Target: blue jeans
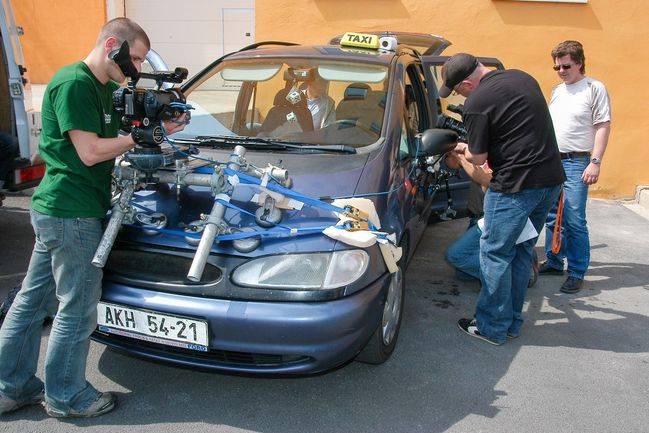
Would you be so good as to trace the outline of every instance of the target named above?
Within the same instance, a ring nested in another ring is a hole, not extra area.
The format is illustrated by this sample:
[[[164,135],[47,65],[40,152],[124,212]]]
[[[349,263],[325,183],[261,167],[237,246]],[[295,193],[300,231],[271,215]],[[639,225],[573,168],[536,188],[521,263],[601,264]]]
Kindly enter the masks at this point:
[[[568,275],[582,279],[588,268],[590,260],[590,250],[589,235],[586,218],[586,205],[588,194],[588,186],[581,179],[582,174],[590,162],[590,157],[584,156],[561,160],[567,178],[564,184],[564,195],[561,236],[561,248],[557,255],[552,252],[552,238],[555,225],[558,200],[551,208],[546,223],[546,234],[545,249],[548,265],[557,269],[564,269],[564,259],[567,259],[568,269]]]
[[[461,280],[465,280],[480,279],[479,243],[481,232],[477,225],[478,217],[471,217],[469,225],[463,235],[447,248],[445,255],[446,260],[456,269],[456,277]]]
[[[35,243],[26,277],[6,317],[0,333],[0,394],[16,401],[23,401],[45,389],[46,402],[51,408],[66,414],[70,409],[83,410],[99,397],[99,393],[85,379],[86,361],[89,349],[89,337],[96,326],[96,309],[101,293],[102,270],[90,264],[102,235],[101,221],[97,219],[73,218],[59,218],[41,214],[31,210],[31,221],[35,234]],[[43,319],[56,313],[50,334],[45,361],[44,378],[45,384],[35,376],[38,362]]]
[[[515,244],[529,217],[538,233],[542,229],[550,208],[557,199],[561,185],[550,187],[525,189],[515,193],[505,193],[495,192],[490,189],[486,193],[484,205],[485,219],[484,229],[480,241],[480,262],[482,287],[479,296],[475,314],[478,330],[484,335],[496,343],[504,343],[508,334],[518,336],[523,322],[522,311],[526,291],[529,281],[533,250],[537,237],[518,244]]]

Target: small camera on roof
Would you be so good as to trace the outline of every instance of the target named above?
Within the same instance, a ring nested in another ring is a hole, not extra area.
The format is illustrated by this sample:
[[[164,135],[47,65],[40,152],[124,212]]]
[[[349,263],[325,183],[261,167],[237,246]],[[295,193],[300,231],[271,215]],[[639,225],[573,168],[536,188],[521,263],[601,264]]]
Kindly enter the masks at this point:
[[[389,51],[396,51],[398,43],[397,39],[395,37],[385,36],[387,37],[383,37],[379,38],[379,45],[381,49]]]

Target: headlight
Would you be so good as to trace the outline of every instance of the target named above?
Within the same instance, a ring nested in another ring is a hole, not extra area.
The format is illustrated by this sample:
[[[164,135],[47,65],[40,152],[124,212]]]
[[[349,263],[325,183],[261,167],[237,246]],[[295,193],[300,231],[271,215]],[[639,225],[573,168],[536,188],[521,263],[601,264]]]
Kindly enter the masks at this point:
[[[337,288],[347,285],[355,281],[365,273],[369,263],[369,256],[364,250],[346,250],[329,253],[295,254],[269,256],[252,260],[235,269],[231,278],[235,284],[244,286],[285,290],[323,290]]]

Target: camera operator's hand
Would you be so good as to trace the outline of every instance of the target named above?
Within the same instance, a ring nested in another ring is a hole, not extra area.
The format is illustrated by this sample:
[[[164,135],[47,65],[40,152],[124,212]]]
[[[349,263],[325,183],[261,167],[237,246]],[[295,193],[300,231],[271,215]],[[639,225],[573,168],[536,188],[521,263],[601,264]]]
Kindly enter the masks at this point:
[[[183,130],[190,120],[190,112],[185,112],[180,116],[172,120],[167,120],[163,122],[166,134],[170,135]]]
[[[450,169],[456,170],[460,168],[461,167],[461,163],[459,159],[458,154],[454,151],[450,151],[445,154],[445,158],[446,164]]]
[[[456,146],[452,152],[456,153],[457,154],[465,154],[466,151],[468,147],[468,144],[463,142],[458,142]]]
[[[454,152],[459,155],[463,155],[466,160],[470,163],[479,166],[484,164],[487,160],[488,155],[487,152],[479,154],[473,154],[468,147],[468,143],[459,141],[453,151]]]
[[[491,171],[486,163],[482,165],[476,165],[468,161],[464,153],[457,153],[457,146],[456,149],[447,153],[446,156],[446,160],[447,166],[451,169],[457,169],[462,168],[471,179],[485,189],[488,187],[492,177]],[[458,143],[463,144],[466,150],[467,143]]]

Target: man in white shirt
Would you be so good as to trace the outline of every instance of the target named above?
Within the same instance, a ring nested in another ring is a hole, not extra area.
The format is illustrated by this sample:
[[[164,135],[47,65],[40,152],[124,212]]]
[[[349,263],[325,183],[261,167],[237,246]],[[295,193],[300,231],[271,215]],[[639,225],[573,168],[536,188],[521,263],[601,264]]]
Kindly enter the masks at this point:
[[[327,82],[317,75],[315,69],[312,73],[313,75],[311,80],[307,81],[307,85],[304,92],[307,97],[307,105],[312,115],[314,125],[314,129],[322,128],[334,122],[335,120],[335,103],[333,99],[326,94]]]
[[[551,55],[554,61],[554,68],[563,82],[553,89],[549,106],[565,173],[567,178],[564,187],[561,240],[561,249],[556,253],[552,251],[553,232],[557,215],[558,202],[549,213],[546,223],[546,239],[545,248],[547,259],[540,267],[540,275],[562,275],[564,271],[564,257],[567,261],[568,277],[559,290],[565,293],[577,293],[581,288],[584,276],[590,262],[590,247],[586,216],[586,204],[589,185],[595,184],[599,178],[601,165],[610,133],[611,113],[609,96],[603,83],[585,75],[585,58],[582,43],[568,40],[561,43],[552,50]]]

